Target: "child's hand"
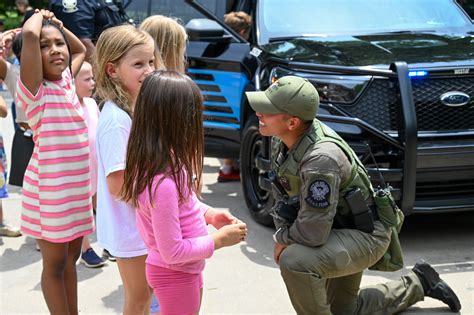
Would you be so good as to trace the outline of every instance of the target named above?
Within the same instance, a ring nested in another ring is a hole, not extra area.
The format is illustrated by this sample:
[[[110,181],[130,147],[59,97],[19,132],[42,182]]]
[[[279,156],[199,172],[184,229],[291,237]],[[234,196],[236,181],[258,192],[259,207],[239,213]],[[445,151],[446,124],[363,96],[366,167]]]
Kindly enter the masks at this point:
[[[215,250],[223,247],[230,246],[237,244],[244,240],[247,235],[247,229],[245,223],[239,223],[235,224],[227,225],[221,228],[211,236],[214,238]]]
[[[62,31],[64,24],[63,26],[63,22],[54,16],[54,13],[51,19],[52,23],[56,24]]]
[[[43,17],[44,20],[48,20],[53,23],[56,24],[61,30],[63,27],[63,22],[56,18],[53,12],[50,11],[45,9],[40,9],[42,10],[37,9],[36,8],[35,13],[41,13]]]
[[[41,14],[44,20],[51,20],[54,16],[54,14],[48,10],[44,9],[35,9],[35,14],[39,13],[40,14]]]
[[[16,35],[17,34],[21,32],[21,28],[14,28],[16,29],[11,29],[4,32],[3,31],[3,36],[2,40],[3,44],[6,48],[10,48],[12,43],[13,39]],[[0,37],[2,37],[1,34]]]
[[[0,35],[0,50],[1,50],[0,54],[0,58],[2,58],[6,59],[10,56],[10,51],[13,39],[17,33],[21,32],[21,28],[18,28],[14,29],[8,30],[1,34]]]
[[[213,208],[209,208],[206,212],[205,214],[206,220],[207,223],[212,225],[217,229],[219,229],[226,225],[233,224],[242,223],[242,221],[241,221],[226,211],[218,210]]]

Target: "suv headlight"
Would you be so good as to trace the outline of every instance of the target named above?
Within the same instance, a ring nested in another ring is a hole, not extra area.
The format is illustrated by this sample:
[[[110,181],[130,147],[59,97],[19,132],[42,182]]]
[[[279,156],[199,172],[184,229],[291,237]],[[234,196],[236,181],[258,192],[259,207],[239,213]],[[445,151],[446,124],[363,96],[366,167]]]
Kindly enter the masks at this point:
[[[318,74],[298,72],[279,67],[277,67],[272,69],[270,76],[271,83],[284,76],[293,75],[303,77],[309,80],[316,88],[322,102],[327,102],[339,104],[352,104],[359,96],[370,82],[373,76],[348,75]]]

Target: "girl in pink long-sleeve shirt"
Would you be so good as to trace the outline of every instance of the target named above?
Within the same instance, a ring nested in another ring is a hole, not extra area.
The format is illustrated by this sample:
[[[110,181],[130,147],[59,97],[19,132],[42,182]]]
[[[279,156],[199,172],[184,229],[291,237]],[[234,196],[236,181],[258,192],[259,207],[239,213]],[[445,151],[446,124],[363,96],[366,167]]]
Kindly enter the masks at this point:
[[[162,314],[198,314],[202,292],[202,273],[205,263],[205,259],[211,257],[215,249],[236,244],[245,239],[247,232],[246,225],[228,213],[211,208],[198,199],[200,193],[203,155],[202,98],[199,89],[193,81],[185,75],[174,71],[159,71],[150,75],[144,80],[136,103],[127,152],[122,198],[137,207],[137,226],[148,249],[146,272],[147,280],[158,298]],[[218,229],[214,234],[208,235],[207,224],[211,224]]]

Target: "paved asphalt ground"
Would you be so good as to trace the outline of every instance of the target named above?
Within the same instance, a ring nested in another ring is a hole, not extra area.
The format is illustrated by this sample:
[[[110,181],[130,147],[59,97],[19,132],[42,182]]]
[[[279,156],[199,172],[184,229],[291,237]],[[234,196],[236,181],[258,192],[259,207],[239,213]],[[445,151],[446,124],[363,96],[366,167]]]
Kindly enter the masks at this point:
[[[217,159],[205,158],[204,188],[203,195],[208,204],[218,208],[227,210],[248,223],[249,233],[247,241],[237,246],[220,250],[208,261],[204,276],[204,293],[201,314],[295,314],[288,299],[284,284],[279,275],[278,269],[273,260],[273,242],[271,236],[274,230],[255,224],[249,217],[239,183],[218,184],[216,179],[219,163]],[[414,216],[408,218],[401,235],[401,239],[404,250],[406,267],[401,271],[393,273],[367,272],[363,279],[363,286],[396,279],[411,268],[420,257],[429,261],[458,294],[463,306],[461,314],[474,315],[474,213],[456,213],[458,214]],[[23,236],[18,238],[0,238],[0,314],[47,314],[47,309],[43,300],[40,283],[41,263],[41,254],[35,250],[33,238]],[[97,269],[89,269],[78,263],[79,293],[80,314],[117,314],[121,312],[123,301],[123,289],[115,262],[109,262],[105,267]],[[18,226],[20,222],[20,195],[17,189],[10,187],[10,198],[2,200],[5,218],[12,224]],[[441,302],[428,298],[404,314],[452,314]],[[0,120],[0,130],[3,135],[7,151],[9,155],[12,138],[12,124],[10,115],[5,119]],[[91,241],[97,252],[101,253],[102,249],[97,246],[95,235],[91,235]]]

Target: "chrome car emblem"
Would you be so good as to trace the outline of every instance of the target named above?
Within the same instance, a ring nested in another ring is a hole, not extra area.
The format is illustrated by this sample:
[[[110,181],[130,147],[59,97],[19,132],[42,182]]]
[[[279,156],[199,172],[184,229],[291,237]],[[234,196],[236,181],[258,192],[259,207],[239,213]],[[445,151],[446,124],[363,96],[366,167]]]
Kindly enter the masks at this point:
[[[460,69],[455,69],[454,72],[456,74],[469,74],[470,70],[469,68],[462,68]]]
[[[471,98],[468,94],[458,91],[450,91],[452,92],[448,92],[441,95],[440,99],[443,104],[447,106],[454,107],[458,107],[463,106],[469,103],[471,99]]]

